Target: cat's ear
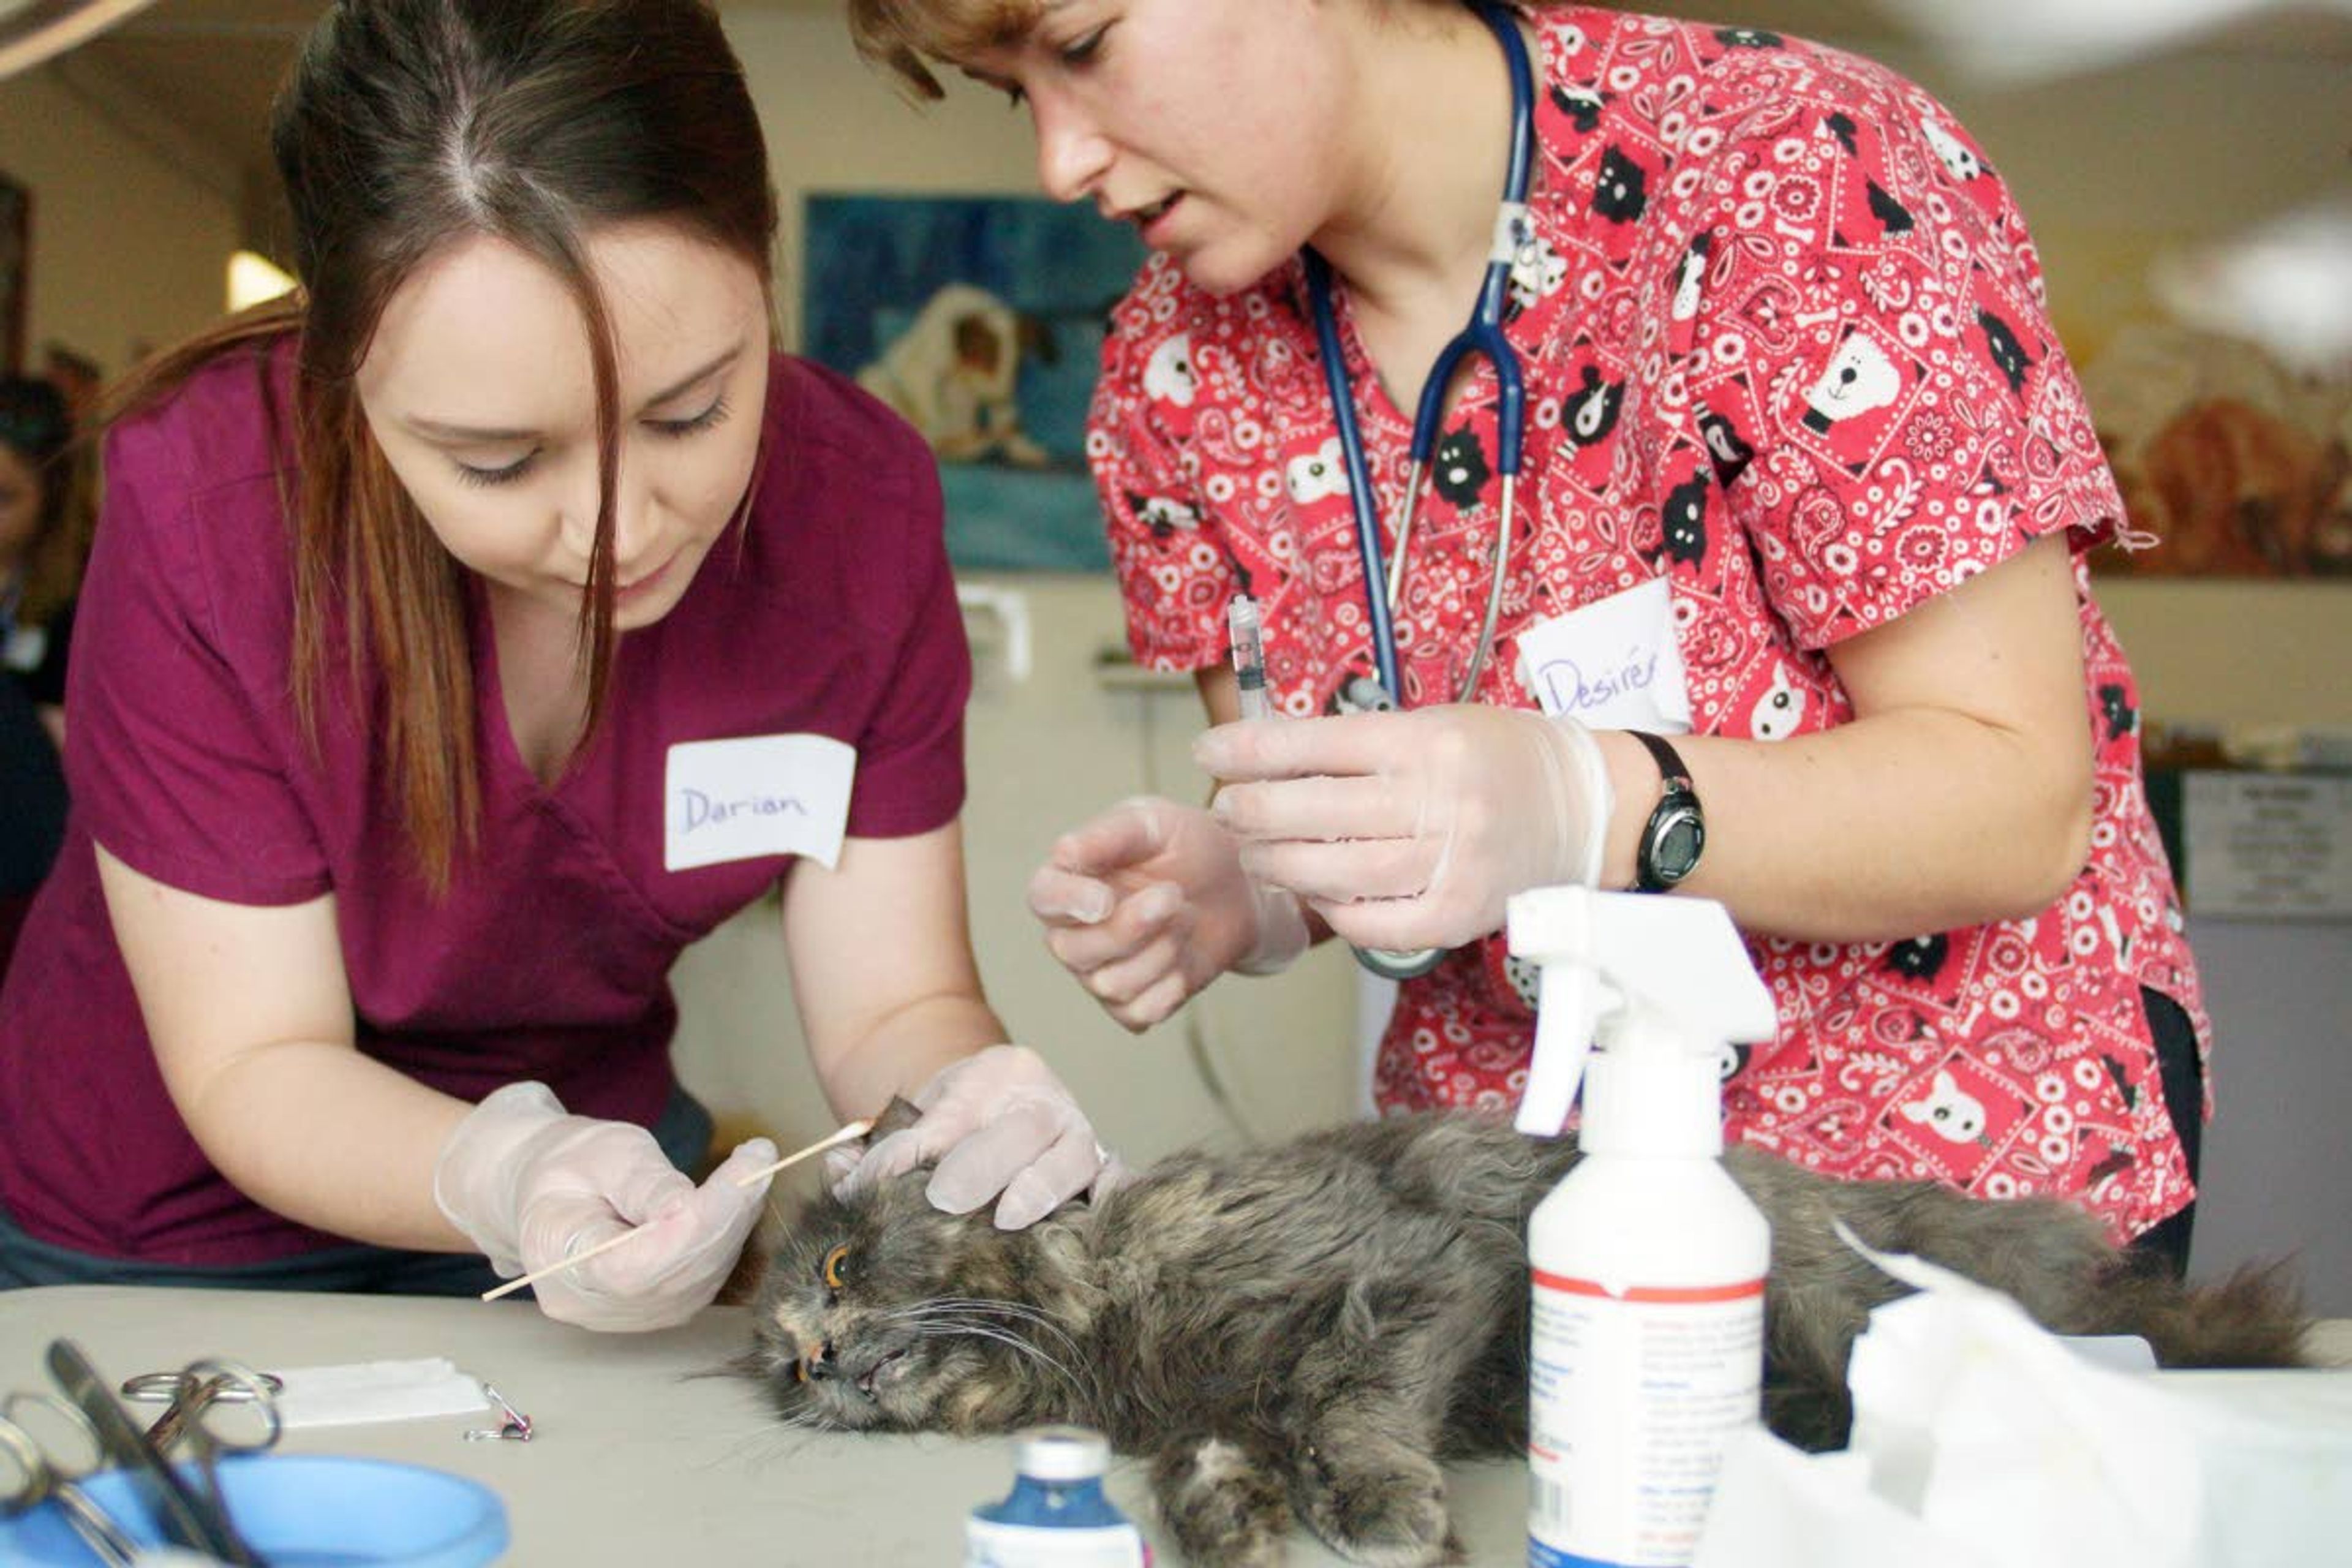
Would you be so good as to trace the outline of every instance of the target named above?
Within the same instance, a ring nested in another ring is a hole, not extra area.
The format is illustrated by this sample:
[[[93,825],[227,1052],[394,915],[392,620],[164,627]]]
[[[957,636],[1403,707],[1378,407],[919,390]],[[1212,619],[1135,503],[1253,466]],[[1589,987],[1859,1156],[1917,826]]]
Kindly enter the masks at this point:
[[[866,1137],[869,1145],[890,1134],[910,1127],[920,1119],[923,1113],[919,1108],[902,1097],[895,1095],[876,1119]]]

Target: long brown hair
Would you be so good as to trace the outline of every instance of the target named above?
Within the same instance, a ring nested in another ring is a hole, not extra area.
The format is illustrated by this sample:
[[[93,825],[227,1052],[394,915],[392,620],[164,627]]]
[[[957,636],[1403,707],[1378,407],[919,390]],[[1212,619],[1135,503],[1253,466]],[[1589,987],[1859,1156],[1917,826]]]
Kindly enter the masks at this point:
[[[598,407],[600,501],[579,636],[589,664],[589,730],[604,713],[613,654],[613,502],[620,427],[614,355],[605,308],[588,268],[585,244],[600,227],[641,218],[679,223],[770,277],[777,213],[758,121],[740,68],[710,6],[700,0],[340,0],[313,28],[275,102],[272,143],[293,216],[298,294],[229,321],[147,365],[109,398],[110,416],[163,397],[197,368],[240,348],[261,361],[287,335],[298,342],[293,479],[288,500],[295,541],[295,700],[312,736],[338,663],[354,698],[380,679],[381,744],[419,870],[437,893],[478,835],[480,807],[464,570],[443,548],[376,447],[353,384],[386,302],[421,263],[457,239],[488,235],[545,264],[572,292],[589,332]]]

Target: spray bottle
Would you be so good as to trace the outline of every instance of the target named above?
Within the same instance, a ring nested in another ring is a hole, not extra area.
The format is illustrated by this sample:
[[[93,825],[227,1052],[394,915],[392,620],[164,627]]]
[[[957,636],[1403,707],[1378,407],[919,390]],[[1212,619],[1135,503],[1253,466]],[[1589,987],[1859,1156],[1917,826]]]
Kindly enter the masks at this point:
[[[1531,1214],[1528,1235],[1532,1293],[1529,1568],[1675,1568],[1692,1560],[1729,1436],[1759,1419],[1769,1225],[1721,1165],[1720,1058],[1727,1044],[1771,1038],[1776,1009],[1725,909],[1705,900],[1562,886],[1531,890],[1510,900],[1507,929],[1513,953],[1542,965],[1536,1044],[1519,1130],[1554,1135],[1585,1077],[1580,1161]],[[1585,1067],[1597,1024],[1601,1049]]]

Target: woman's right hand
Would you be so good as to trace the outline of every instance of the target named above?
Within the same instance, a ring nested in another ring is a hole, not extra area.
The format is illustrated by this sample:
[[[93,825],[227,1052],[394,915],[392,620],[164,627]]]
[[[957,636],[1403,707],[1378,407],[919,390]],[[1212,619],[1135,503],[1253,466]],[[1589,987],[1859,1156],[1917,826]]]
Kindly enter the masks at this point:
[[[633,1227],[647,1232],[633,1242],[539,1280],[532,1289],[548,1317],[600,1331],[640,1331],[680,1324],[712,1300],[732,1269],[761,1210],[769,1181],[738,1184],[776,1160],[775,1147],[763,1138],[745,1142],[699,1187],[672,1165],[650,1133],[636,1125],[567,1114],[552,1092],[538,1082],[506,1085],[484,1100],[453,1131],[436,1163],[434,1196],[446,1217],[478,1245],[502,1277],[547,1269]]]
[[[1307,946],[1309,931],[1297,897],[1255,882],[1242,868],[1237,843],[1206,811],[1157,797],[1140,797],[1116,805],[1061,837],[1028,885],[1029,908],[1046,927],[1046,946],[1119,1024],[1137,1033],[1161,1021],[1226,970],[1265,975],[1287,967]]]

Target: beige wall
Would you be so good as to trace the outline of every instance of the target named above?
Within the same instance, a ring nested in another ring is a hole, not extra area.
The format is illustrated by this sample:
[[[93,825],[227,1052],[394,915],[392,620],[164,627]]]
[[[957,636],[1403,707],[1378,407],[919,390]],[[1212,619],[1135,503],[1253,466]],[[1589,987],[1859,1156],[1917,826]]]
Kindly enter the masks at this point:
[[[809,15],[753,8],[727,10],[726,29],[742,58],[764,128],[782,212],[779,286],[788,340],[798,331],[800,228],[803,197],[811,193],[874,192],[1034,193],[1033,162],[1026,115],[1009,111],[1004,100],[956,80],[947,101],[917,109],[856,56],[838,14]]]
[[[2352,731],[2352,586],[2317,583],[2219,583],[2139,579],[2102,583],[2096,590],[2140,681],[2146,709],[2155,719],[2187,727],[2305,726]]]
[[[33,190],[32,272],[26,342],[28,368],[37,369],[42,346],[56,340],[117,373],[140,348],[163,345],[209,322],[224,310],[226,264],[238,236],[232,172],[208,167],[202,149],[173,149],[174,132],[139,126],[135,112],[116,95],[93,90],[86,68],[67,61],[0,84],[0,171]]]

